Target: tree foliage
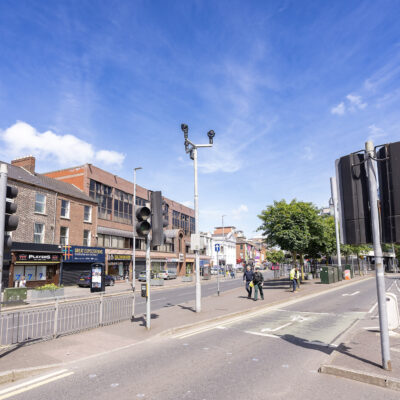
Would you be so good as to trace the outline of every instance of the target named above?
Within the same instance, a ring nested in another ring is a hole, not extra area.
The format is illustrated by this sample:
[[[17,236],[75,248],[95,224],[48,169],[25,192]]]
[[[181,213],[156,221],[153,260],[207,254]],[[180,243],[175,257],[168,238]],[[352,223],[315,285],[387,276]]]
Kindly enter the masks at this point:
[[[281,250],[269,250],[267,253],[266,257],[269,262],[276,263],[282,263],[285,259],[285,255],[283,251]]]

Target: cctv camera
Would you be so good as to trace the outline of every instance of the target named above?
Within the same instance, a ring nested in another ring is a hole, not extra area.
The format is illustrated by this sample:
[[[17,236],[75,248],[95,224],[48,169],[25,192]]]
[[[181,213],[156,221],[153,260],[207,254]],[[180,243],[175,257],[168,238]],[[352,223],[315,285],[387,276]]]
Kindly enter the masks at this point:
[[[212,144],[213,144],[213,139],[215,135],[215,132],[212,130],[210,130],[207,134],[209,138],[209,143]]]
[[[188,137],[188,125],[183,123],[181,125],[181,130],[183,131],[185,139],[189,138]]]

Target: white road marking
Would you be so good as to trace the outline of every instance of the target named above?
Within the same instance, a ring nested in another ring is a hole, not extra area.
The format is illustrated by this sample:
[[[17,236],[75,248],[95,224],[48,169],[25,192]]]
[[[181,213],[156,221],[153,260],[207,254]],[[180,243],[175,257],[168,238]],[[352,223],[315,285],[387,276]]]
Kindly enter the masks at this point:
[[[390,350],[396,352],[400,352],[400,349],[394,348],[390,348]]]
[[[372,307],[368,312],[368,313],[372,313],[376,307],[377,307],[378,303],[375,303]]]
[[[361,292],[359,291],[357,291],[351,294],[342,294],[342,296],[353,296]]]
[[[276,335],[269,334],[258,332],[249,331],[245,331],[245,333],[246,333],[259,336],[275,338],[279,339],[280,337]]]
[[[74,374],[74,372],[63,369],[28,381],[8,388],[0,391],[0,400],[6,399],[12,396],[16,396],[17,395],[33,389],[40,386],[47,384]]]
[[[273,329],[271,328],[265,328],[260,331],[262,332],[275,332],[285,327],[289,326],[293,324],[293,322],[289,322],[291,323],[288,323]]]

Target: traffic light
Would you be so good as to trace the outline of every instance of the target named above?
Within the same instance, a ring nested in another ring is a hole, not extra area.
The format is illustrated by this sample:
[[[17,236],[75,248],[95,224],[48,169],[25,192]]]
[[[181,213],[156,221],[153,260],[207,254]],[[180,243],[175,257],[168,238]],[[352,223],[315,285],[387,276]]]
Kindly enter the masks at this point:
[[[141,207],[136,208],[135,217],[136,215],[135,229],[137,234],[141,237],[146,237],[149,233],[151,229],[150,219],[151,215],[151,211],[149,207],[145,206],[141,206]]]
[[[370,214],[368,190],[368,181],[366,171],[365,157],[364,153],[353,153],[343,157],[336,161],[339,208],[342,242],[345,244],[361,244],[372,243],[371,219]]]
[[[159,246],[165,243],[165,235],[162,229],[168,225],[167,214],[168,213],[165,201],[162,200],[162,195],[161,191],[151,192],[151,199],[152,221],[152,246]]]
[[[400,142],[396,142],[384,145],[377,153],[378,163],[377,161],[379,180],[380,184],[379,189],[381,212],[381,234],[383,243],[400,243],[400,183],[399,179],[400,169]]]
[[[9,232],[14,231],[18,228],[19,218],[15,214],[17,210],[17,203],[6,200],[5,214],[4,227],[5,234],[4,235],[4,249],[10,249],[12,245],[12,241],[11,236],[6,233]],[[18,196],[18,191],[17,187],[7,185],[6,196],[7,199],[14,199]]]

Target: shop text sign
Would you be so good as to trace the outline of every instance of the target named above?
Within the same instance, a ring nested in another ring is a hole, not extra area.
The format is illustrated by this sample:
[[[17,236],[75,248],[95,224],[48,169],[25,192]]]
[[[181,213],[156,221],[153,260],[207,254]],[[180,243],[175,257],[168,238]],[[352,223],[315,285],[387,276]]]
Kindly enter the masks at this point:
[[[57,263],[60,262],[60,255],[58,254],[43,254],[39,253],[35,254],[29,253],[17,253],[16,256],[16,261],[19,262],[53,262]]]
[[[132,257],[131,255],[125,254],[109,254],[108,256],[108,260],[111,261],[130,261]]]
[[[88,262],[95,263],[105,263],[105,249],[103,248],[92,247],[80,246],[71,246],[63,246],[63,262],[66,263],[70,262],[71,263],[90,263]]]

